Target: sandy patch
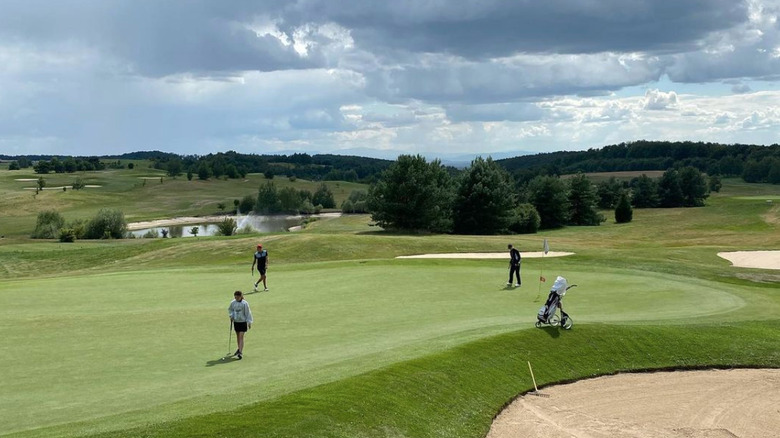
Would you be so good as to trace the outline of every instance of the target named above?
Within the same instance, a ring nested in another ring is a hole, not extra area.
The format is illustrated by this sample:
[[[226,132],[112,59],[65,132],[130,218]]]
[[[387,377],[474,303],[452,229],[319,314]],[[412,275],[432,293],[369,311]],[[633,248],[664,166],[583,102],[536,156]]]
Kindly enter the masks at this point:
[[[16,181],[27,182],[32,181],[36,181],[39,179],[33,178],[18,178],[14,180]]]
[[[541,397],[530,394],[519,397],[497,416],[486,438],[542,437],[547,438],[580,437],[599,438],[616,437],[647,438],[651,437],[690,438],[763,437],[778,436],[780,424],[780,369],[741,369],[727,370],[623,374],[579,381],[569,384],[545,388],[539,391],[550,397]]]
[[[738,267],[780,270],[780,251],[774,250],[776,251],[747,251],[725,252],[720,252],[716,255],[730,261],[734,266]]]
[[[509,252],[498,252],[496,253],[454,253],[428,254],[403,256],[399,256],[395,258],[425,258],[448,259],[509,259]],[[537,252],[521,252],[521,258],[559,257],[572,255],[575,253],[567,252],[549,252],[545,255],[543,251]]]

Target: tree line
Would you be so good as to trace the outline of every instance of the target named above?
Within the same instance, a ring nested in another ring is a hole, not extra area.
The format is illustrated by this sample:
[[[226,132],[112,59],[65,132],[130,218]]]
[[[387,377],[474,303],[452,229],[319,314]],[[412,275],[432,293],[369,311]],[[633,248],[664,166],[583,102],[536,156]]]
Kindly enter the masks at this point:
[[[533,233],[540,229],[558,228],[569,225],[596,226],[607,220],[601,210],[614,209],[616,222],[629,222],[634,208],[671,207],[702,207],[712,188],[719,190],[720,179],[716,177],[709,179],[695,167],[670,168],[657,180],[644,175],[622,183],[614,178],[595,184],[586,175],[579,173],[565,179],[555,175],[538,175],[527,181],[513,179],[509,172],[490,158],[477,157],[467,168],[453,176],[438,160],[429,162],[421,156],[402,155],[371,185],[367,195],[366,206],[374,222],[383,228],[419,232],[475,234]]]
[[[769,146],[738,144],[727,145],[715,143],[694,142],[642,141],[623,143],[585,151],[563,151],[523,156],[499,160],[499,164],[510,172],[517,179],[527,181],[538,175],[561,175],[578,173],[656,170],[662,170],[691,166],[706,174],[724,177],[741,177],[744,181],[752,183],[780,183],[780,145],[774,144]]]

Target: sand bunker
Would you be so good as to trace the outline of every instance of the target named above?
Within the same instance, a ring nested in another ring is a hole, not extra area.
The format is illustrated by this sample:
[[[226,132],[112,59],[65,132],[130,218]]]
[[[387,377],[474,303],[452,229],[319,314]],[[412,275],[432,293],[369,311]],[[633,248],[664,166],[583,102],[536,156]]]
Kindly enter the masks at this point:
[[[431,254],[400,256],[395,258],[425,258],[448,259],[509,259],[509,254],[506,252],[488,253],[453,253]],[[541,251],[537,252],[521,252],[521,258],[557,257],[573,255],[575,253],[567,252],[553,252],[551,251],[546,254]]]
[[[596,378],[545,388],[539,391],[547,397],[528,394],[517,399],[497,416],[486,438],[509,438],[532,437],[555,438],[583,437],[600,438],[614,437],[648,438],[652,437],[689,438],[764,437],[777,436],[780,429],[780,369],[741,369],[727,370],[625,374]]]
[[[737,251],[735,252],[721,252],[717,254],[718,256],[728,260],[736,267],[771,269],[780,270],[780,251]]]

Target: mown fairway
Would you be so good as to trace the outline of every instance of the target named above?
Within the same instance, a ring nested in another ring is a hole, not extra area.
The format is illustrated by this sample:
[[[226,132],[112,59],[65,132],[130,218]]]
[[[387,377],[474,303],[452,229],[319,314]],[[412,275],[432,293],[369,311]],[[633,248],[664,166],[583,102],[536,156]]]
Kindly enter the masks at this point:
[[[777,200],[780,187],[729,182],[721,194],[714,194],[704,209],[635,210],[632,224],[572,228],[524,236],[412,236],[387,234],[369,226],[365,216],[320,220],[298,233],[200,238],[57,243],[29,241],[22,236],[34,227],[36,205],[10,215],[3,204],[0,224],[14,227],[0,245],[0,435],[25,436],[143,436],[482,436],[500,407],[517,394],[533,388],[525,361],[533,361],[540,385],[630,369],[750,366],[780,366],[780,275],[777,271],[735,268],[715,254],[720,251],[780,248]],[[227,306],[235,289],[250,291],[251,252],[258,241],[270,251],[269,292],[247,295],[257,322],[247,336],[244,361],[219,361],[228,350]],[[511,242],[524,251],[539,251],[546,237],[553,251],[575,251],[572,257],[523,260],[523,288],[505,289],[507,263],[502,260],[397,260],[398,255],[444,252],[497,252]],[[571,332],[532,327],[550,282],[539,288],[540,273],[550,280],[562,274],[578,285],[564,301],[576,324]],[[122,207],[124,200],[83,191],[57,194],[83,197],[79,202],[61,200],[64,215],[93,211],[101,202]],[[222,185],[214,197],[198,192],[206,205],[243,196],[226,190],[227,182],[214,182]],[[166,216],[183,214],[171,204]],[[13,181],[4,170],[0,179]]]

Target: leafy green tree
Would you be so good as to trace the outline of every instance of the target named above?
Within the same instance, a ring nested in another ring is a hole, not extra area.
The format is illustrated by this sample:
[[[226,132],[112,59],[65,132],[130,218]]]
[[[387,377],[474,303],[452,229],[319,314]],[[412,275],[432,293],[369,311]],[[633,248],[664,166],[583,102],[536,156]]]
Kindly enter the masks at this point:
[[[768,169],[766,181],[772,184],[780,184],[780,159],[776,158],[772,158],[770,161],[769,169]]]
[[[347,200],[344,201],[341,206],[342,213],[368,213],[366,202],[368,197],[368,193],[363,190],[353,190],[350,194]]]
[[[173,159],[168,162],[167,167],[167,175],[174,178],[181,174],[183,169],[183,165],[181,159]]]
[[[188,170],[186,176],[189,182],[190,181],[192,180],[194,175],[193,174],[192,170]]]
[[[584,174],[578,173],[569,180],[569,185],[568,198],[570,207],[569,220],[569,224],[576,225],[585,225],[587,226],[598,225],[605,220],[604,216],[597,210],[597,196],[596,189],[588,177]]]
[[[314,193],[312,197],[312,203],[315,205],[320,205],[324,208],[335,208],[336,205],[333,194],[329,187],[325,183],[321,183],[317,189]]]
[[[211,174],[211,172],[206,162],[202,161],[198,166],[197,172],[198,174],[198,179],[201,180],[208,180]]]
[[[250,212],[254,209],[257,199],[258,198],[251,195],[245,195],[241,200],[238,206],[238,212],[246,214]]]
[[[478,156],[461,175],[457,184],[457,190],[453,206],[453,216],[454,232],[460,234],[499,234],[507,231],[513,217],[516,198],[511,177],[506,171],[490,158],[484,159]]]
[[[720,176],[716,175],[712,175],[708,177],[708,181],[709,189],[712,192],[719,192],[722,187],[722,182]]]
[[[692,207],[703,206],[709,194],[706,178],[697,168],[691,166],[687,166],[679,171],[680,179],[680,186],[683,197],[683,206]]]
[[[18,161],[11,161],[9,165],[9,170],[20,170],[20,167]]]
[[[285,212],[292,213],[297,213],[300,211],[302,204],[302,200],[299,191],[292,187],[285,187],[278,191],[278,196],[281,210]]]
[[[517,206],[514,211],[514,217],[513,217],[509,228],[512,232],[520,234],[527,234],[536,233],[539,229],[541,223],[541,219],[539,213],[533,205],[529,203],[524,203]]]
[[[611,209],[615,207],[623,188],[620,182],[613,176],[606,180],[599,182],[597,185],[596,191],[598,199],[598,207],[602,209]]]
[[[225,202],[219,202],[217,203],[217,207],[222,213],[226,209],[226,205],[227,206]]]
[[[90,239],[120,239],[124,237],[127,231],[127,224],[123,213],[116,209],[111,209],[105,208],[98,211],[98,213],[87,223],[85,231],[85,238]]]
[[[276,187],[272,181],[268,181],[263,184],[261,184],[258,193],[257,201],[255,205],[255,211],[261,214],[273,214],[281,212],[281,205]]]
[[[58,212],[54,210],[47,210],[38,213],[37,217],[36,226],[31,236],[32,238],[41,239],[53,239],[58,237],[60,230],[64,225],[65,221],[62,215]]]
[[[83,180],[79,177],[77,177],[72,184],[72,189],[75,190],[79,190],[83,189],[86,185]]]
[[[550,229],[563,227],[569,220],[569,202],[565,183],[560,178],[551,176],[537,176],[530,181],[528,185],[528,191],[529,201],[536,209],[540,216],[541,222],[540,229]]]
[[[196,237],[198,237],[197,236],[199,232],[199,227],[195,226],[190,229],[190,234],[191,234]]]
[[[632,180],[631,186],[632,188],[632,194],[631,199],[632,203],[635,208],[651,208],[658,207],[660,202],[658,192],[658,185],[656,181],[645,174],[643,174]]]
[[[130,162],[132,163],[128,163],[127,168],[131,170],[134,169],[135,166],[134,163]]]
[[[44,160],[39,160],[33,167],[35,173],[42,174],[47,174],[52,171],[52,167],[50,163],[48,161]]]
[[[377,182],[370,187],[367,200],[367,206],[373,221],[382,228],[419,231],[448,232],[452,230],[452,204],[454,193],[452,178],[438,160],[428,163],[423,156],[402,155],[383,172]]]
[[[37,180],[37,184],[38,190],[44,190],[42,189],[46,186],[46,182],[44,178],[43,177],[39,177]]]
[[[661,207],[669,208],[680,207],[684,205],[684,198],[681,183],[680,173],[675,169],[669,168],[662,176],[658,184],[658,189],[660,204]]]
[[[615,208],[615,219],[616,223],[627,223],[632,221],[633,215],[633,209],[630,202],[628,193],[624,191],[620,195],[617,204]]]

